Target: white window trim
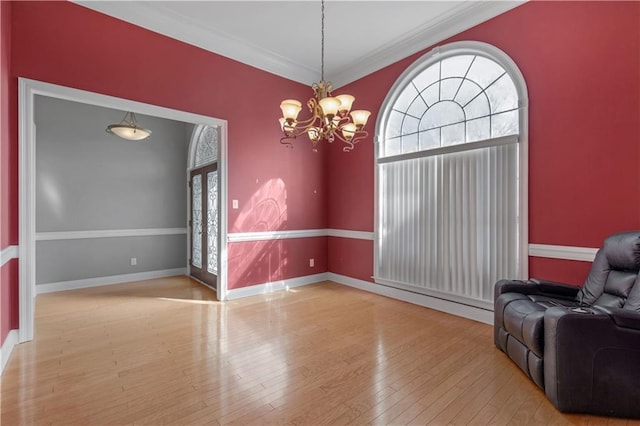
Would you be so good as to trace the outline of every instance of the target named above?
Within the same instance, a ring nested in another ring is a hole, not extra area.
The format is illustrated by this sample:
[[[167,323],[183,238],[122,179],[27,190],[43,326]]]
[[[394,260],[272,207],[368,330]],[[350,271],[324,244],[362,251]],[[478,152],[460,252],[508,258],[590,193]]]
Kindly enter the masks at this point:
[[[404,88],[420,73],[434,63],[453,56],[468,54],[482,56],[492,60],[504,68],[514,83],[518,96],[519,122],[519,133],[518,137],[519,147],[519,224],[518,228],[519,236],[519,277],[512,278],[527,279],[529,274],[528,269],[528,250],[529,246],[528,223],[528,95],[526,83],[523,75],[514,61],[504,52],[498,48],[487,43],[475,41],[459,41],[436,47],[414,61],[401,75],[390,89],[382,104],[376,121],[374,143],[374,255],[374,275],[378,273],[379,243],[380,220],[379,215],[379,165],[386,161],[379,157],[381,146],[385,139],[384,126],[388,121],[391,108]]]

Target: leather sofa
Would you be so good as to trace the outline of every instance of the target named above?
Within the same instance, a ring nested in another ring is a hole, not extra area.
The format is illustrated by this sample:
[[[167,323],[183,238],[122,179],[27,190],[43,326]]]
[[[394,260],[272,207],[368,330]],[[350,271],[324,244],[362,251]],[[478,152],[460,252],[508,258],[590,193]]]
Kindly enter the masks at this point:
[[[494,344],[509,356],[527,376],[543,389],[549,400],[561,411],[624,417],[640,417],[640,231],[615,234],[608,237],[596,255],[589,273],[582,287],[535,279],[526,281],[502,280],[495,284],[494,325]]]

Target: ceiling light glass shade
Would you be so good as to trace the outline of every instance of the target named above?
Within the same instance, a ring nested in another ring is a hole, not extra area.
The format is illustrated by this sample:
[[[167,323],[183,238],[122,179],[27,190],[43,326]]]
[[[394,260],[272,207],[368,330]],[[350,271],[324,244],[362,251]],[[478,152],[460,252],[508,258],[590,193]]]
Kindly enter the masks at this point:
[[[280,106],[285,120],[291,120],[295,121],[298,115],[302,108],[302,105],[298,100],[283,100]]]
[[[341,104],[340,100],[336,98],[332,97],[328,97],[319,100],[319,104],[322,109],[323,114],[331,120],[336,115]]]
[[[293,147],[292,140],[305,133],[311,141],[313,150],[316,151],[317,143],[322,140],[332,142],[337,138],[347,145],[342,147],[345,152],[351,151],[358,141],[368,136],[364,128],[371,112],[364,110],[350,111],[355,99],[353,95],[343,94],[333,97],[331,93],[332,83],[324,81],[324,0],[321,0],[321,77],[320,81],[311,85],[315,95],[307,101],[307,106],[311,115],[309,119],[298,120],[298,116],[302,108],[302,103],[296,100],[288,99],[281,102],[280,107],[284,116],[279,119],[280,127],[285,136],[280,139],[281,144]]]
[[[353,122],[359,129],[363,128],[366,124],[370,115],[370,111],[364,110],[355,110],[350,113],[350,114],[353,120]]]
[[[350,141],[354,136],[357,130],[356,127],[357,126],[353,123],[347,123],[342,127],[341,131],[344,138]]]
[[[351,95],[346,94],[342,94],[335,97],[341,102],[340,108],[339,106],[339,111],[345,114],[349,112],[353,103],[355,99],[355,97]]]
[[[316,142],[319,140],[320,136],[320,129],[316,127],[310,127],[307,132],[308,134],[309,139],[314,142]]]
[[[132,140],[134,141],[146,139],[151,135],[151,131],[142,127],[138,124],[134,112],[128,112],[119,124],[114,124],[107,126],[106,131],[108,133],[113,134],[127,140]]]

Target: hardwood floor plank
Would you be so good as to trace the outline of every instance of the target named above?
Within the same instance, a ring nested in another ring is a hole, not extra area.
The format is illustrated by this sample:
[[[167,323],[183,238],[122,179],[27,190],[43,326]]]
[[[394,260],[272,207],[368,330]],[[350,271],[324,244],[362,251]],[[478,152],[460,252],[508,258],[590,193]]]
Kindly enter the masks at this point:
[[[111,425],[298,424],[302,425],[391,424],[638,424],[632,421],[559,413],[546,398],[494,345],[491,326],[327,282],[286,291],[220,303],[209,289],[183,276],[125,284],[39,295],[36,301],[35,340],[16,346],[0,382],[0,420],[2,425]]]

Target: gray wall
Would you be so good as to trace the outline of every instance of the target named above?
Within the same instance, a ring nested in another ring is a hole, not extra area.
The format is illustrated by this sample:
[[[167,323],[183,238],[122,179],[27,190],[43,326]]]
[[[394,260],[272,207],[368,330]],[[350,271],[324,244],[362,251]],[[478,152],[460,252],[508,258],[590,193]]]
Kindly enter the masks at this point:
[[[36,232],[85,231],[160,228],[185,228],[187,212],[186,170],[189,140],[186,136],[189,124],[137,114],[139,123],[153,132],[149,139],[142,141],[127,141],[106,133],[106,125],[121,122],[125,112],[36,95],[35,106],[36,136]],[[186,267],[186,235],[160,236],[100,238],[52,241],[37,241],[36,246],[36,284]],[[130,266],[130,257],[137,257],[137,266]]]

